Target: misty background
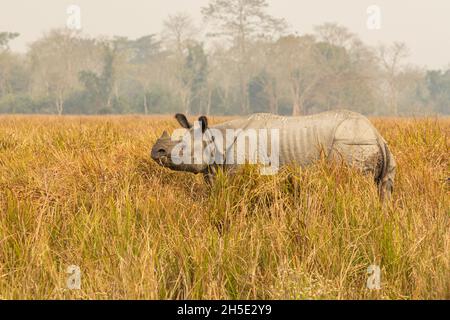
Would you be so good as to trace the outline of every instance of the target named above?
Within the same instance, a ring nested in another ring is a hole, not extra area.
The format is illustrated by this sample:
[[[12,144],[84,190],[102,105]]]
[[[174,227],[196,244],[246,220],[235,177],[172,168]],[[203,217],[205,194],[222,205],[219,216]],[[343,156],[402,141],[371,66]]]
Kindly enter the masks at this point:
[[[371,115],[419,115],[450,114],[450,24],[446,15],[450,12],[450,2],[444,0],[424,1],[379,1],[375,4],[365,0],[328,1],[318,0],[314,2],[286,0],[241,0],[91,1],[81,0],[74,2],[50,0],[2,0],[0,7],[0,113],[79,114],[143,114],[174,113],[231,115],[264,112],[299,115],[340,108],[345,108]]]

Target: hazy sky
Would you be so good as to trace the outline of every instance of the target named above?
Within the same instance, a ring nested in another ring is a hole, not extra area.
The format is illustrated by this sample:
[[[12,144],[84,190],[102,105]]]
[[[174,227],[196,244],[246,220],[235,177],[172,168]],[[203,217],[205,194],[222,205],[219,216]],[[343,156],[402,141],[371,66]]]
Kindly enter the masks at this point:
[[[311,32],[313,27],[324,22],[336,22],[345,26],[359,35],[364,42],[374,45],[396,41],[404,41],[411,50],[410,62],[432,68],[441,68],[450,66],[450,0],[444,0],[299,0],[269,0],[269,12],[275,16],[285,18],[292,30],[300,33]],[[0,31],[11,31],[18,32],[22,35],[11,43],[12,50],[25,51],[28,43],[36,39],[51,28],[65,26],[68,15],[65,11],[70,4],[77,4],[81,9],[81,22],[83,31],[91,35],[121,35],[133,38],[160,31],[163,19],[169,14],[181,11],[189,13],[199,22],[201,21],[200,8],[208,3],[209,0],[38,0],[0,0]],[[381,10],[381,30],[369,30],[366,25],[368,17],[366,10],[371,5],[377,5]]]

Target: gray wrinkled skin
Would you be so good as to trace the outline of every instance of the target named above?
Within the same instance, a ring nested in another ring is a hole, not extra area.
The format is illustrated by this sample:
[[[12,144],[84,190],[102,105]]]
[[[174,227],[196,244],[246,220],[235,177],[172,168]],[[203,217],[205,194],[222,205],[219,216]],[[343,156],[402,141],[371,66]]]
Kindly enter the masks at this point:
[[[153,147],[151,153],[152,159],[156,161],[159,165],[163,166],[175,171],[191,172],[196,174],[203,173],[208,169],[208,165],[184,164],[174,164],[171,159],[171,154],[172,150],[181,140],[172,141],[171,137],[165,131],[161,137],[157,141]]]
[[[389,198],[393,190],[396,166],[395,160],[386,142],[376,129],[364,115],[345,110],[326,112],[308,116],[288,117],[262,113],[243,117],[211,127],[225,132],[226,129],[279,129],[280,135],[280,166],[291,164],[299,165],[305,167],[320,159],[323,155],[330,161],[344,162],[368,174],[373,175],[378,186],[381,199]],[[219,166],[227,170],[235,169],[235,165],[202,164],[198,165],[174,165],[171,161],[170,156],[172,148],[180,141],[173,141],[165,131],[152,148],[151,157],[162,166],[175,170],[203,174],[207,182],[212,182]],[[194,130],[184,115],[177,114],[176,118],[181,126],[189,130]],[[203,130],[209,129],[206,117],[199,117]],[[228,150],[218,150],[225,155]]]

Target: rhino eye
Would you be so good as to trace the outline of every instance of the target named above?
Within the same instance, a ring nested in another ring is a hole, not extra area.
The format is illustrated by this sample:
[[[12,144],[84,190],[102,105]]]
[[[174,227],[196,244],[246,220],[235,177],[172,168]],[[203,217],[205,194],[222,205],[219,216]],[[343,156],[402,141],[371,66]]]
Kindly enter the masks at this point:
[[[187,147],[187,143],[185,142],[179,142],[179,147],[181,151],[187,150],[186,149]]]

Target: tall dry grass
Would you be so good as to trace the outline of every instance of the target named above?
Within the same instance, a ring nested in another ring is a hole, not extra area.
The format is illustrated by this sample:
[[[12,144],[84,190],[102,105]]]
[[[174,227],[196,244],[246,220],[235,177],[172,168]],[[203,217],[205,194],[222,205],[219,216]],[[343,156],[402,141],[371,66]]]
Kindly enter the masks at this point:
[[[346,168],[337,168],[320,163],[305,170],[286,168],[274,177],[259,177],[256,170],[247,167],[236,177],[221,176],[212,190],[208,190],[201,177],[167,171],[149,160],[150,147],[162,130],[175,128],[175,121],[168,117],[52,117],[2,116],[0,123],[0,299],[58,299],[73,298],[96,299],[263,299],[450,299],[450,186],[446,179],[450,177],[449,143],[450,119],[372,119],[389,143],[398,163],[398,171],[393,202],[384,209],[380,206],[373,180]],[[79,265],[82,273],[81,290],[67,290],[67,265]],[[381,290],[366,289],[367,267],[373,264],[381,266]]]

